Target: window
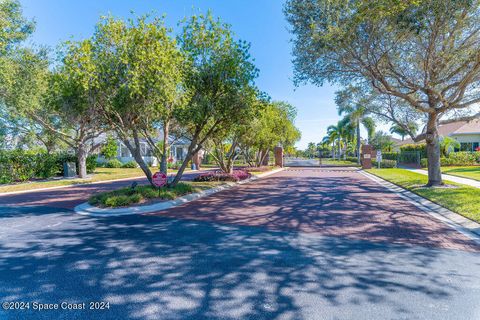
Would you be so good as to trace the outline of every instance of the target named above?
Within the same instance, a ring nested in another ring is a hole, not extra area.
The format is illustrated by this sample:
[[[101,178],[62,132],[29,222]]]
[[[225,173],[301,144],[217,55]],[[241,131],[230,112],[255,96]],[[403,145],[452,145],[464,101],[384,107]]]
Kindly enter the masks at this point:
[[[131,154],[127,147],[123,144],[120,144],[120,156],[123,157],[131,157]]]
[[[469,142],[467,143],[461,143],[461,146],[460,151],[472,151],[473,149],[473,143]]]
[[[474,151],[479,147],[480,143],[478,142],[474,142],[473,145],[473,151]]]

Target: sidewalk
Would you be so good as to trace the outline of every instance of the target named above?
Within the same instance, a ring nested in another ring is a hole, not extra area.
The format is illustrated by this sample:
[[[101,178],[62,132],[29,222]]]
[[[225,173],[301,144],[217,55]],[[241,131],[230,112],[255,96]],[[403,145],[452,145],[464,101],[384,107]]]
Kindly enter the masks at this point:
[[[442,179],[450,181],[461,184],[468,185],[473,187],[480,188],[480,181],[475,180],[471,179],[454,176],[446,174],[442,174]],[[402,167],[402,169],[406,169],[407,170],[425,175],[428,175],[428,171],[421,169],[415,169],[406,167]]]

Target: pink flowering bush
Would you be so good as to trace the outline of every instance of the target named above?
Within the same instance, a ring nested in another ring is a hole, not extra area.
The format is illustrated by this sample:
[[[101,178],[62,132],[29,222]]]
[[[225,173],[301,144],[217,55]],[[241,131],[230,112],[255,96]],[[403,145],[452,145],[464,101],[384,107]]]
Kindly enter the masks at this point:
[[[250,173],[247,172],[243,170],[234,170],[231,174],[220,171],[211,172],[205,173],[200,175],[195,178],[194,179],[195,182],[218,181],[231,181],[235,182],[247,179],[251,176]]]

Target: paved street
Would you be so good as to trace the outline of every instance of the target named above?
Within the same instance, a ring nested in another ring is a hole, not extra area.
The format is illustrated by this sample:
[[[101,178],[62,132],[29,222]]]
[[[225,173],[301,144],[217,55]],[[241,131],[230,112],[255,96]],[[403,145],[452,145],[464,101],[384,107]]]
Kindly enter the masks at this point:
[[[110,310],[0,311],[0,319],[380,319],[480,319],[480,247],[465,236],[445,225],[353,170],[341,168],[294,168],[211,196],[168,211],[153,214],[106,218],[87,217],[74,214],[71,210],[85,195],[103,186],[88,186],[11,196],[0,196],[0,300],[50,303],[104,301],[110,302]]]

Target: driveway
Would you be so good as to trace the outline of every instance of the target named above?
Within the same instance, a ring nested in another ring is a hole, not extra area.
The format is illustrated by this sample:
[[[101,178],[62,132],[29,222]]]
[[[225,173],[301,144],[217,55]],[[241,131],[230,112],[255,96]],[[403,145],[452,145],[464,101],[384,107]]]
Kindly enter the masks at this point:
[[[110,302],[110,310],[0,311],[0,319],[359,319],[480,319],[478,299],[480,292],[480,247],[461,234],[432,218],[355,171],[342,169],[303,168],[286,170],[261,180],[234,188],[172,210],[147,215],[107,218],[95,218],[76,215],[64,205],[64,198],[51,196],[48,204],[24,206],[3,199],[0,216],[0,300],[52,303],[102,301]]]

